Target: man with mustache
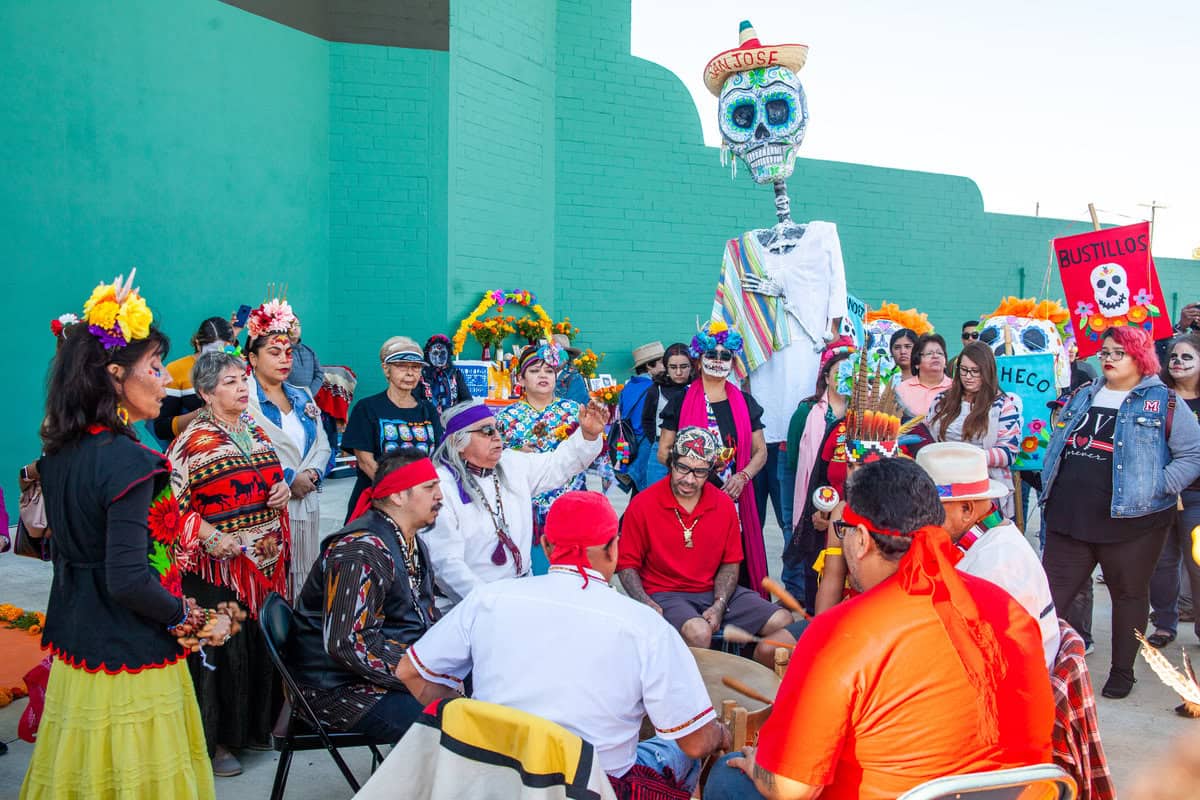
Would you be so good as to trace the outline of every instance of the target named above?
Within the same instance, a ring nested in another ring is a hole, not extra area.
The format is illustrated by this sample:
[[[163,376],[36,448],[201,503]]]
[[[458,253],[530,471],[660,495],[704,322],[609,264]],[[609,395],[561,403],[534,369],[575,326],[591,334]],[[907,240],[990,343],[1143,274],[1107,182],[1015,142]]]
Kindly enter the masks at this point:
[[[432,567],[427,549],[416,533],[433,525],[442,507],[441,485],[434,465],[419,449],[402,448],[380,457],[371,487],[362,492],[346,526],[322,541],[317,559],[297,597],[292,648],[293,672],[305,696],[322,723],[335,730],[363,733],[388,741],[398,741],[423,708],[392,673],[409,646],[424,634],[439,616],[434,604]]]

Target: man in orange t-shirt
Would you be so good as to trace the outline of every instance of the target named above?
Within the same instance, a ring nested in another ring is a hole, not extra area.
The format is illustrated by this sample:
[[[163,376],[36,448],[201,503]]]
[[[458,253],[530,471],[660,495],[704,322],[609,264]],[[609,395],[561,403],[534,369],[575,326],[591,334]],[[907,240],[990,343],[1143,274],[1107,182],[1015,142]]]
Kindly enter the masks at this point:
[[[826,800],[893,798],[928,780],[943,776],[1050,762],[1054,706],[1038,625],[1016,601],[994,584],[957,571],[953,565],[962,556],[939,526],[943,513],[937,491],[928,475],[912,461],[892,458],[862,466],[848,481],[844,519],[835,522],[853,585],[864,593],[817,616],[800,638],[771,715],[761,730],[758,747],[728,757],[714,769],[704,792],[708,800],[755,797]]]

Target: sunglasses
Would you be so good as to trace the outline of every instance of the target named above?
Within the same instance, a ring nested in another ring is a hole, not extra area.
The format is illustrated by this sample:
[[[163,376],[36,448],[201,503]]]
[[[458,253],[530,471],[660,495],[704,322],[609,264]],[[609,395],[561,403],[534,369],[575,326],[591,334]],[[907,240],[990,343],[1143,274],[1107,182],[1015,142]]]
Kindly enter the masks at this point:
[[[703,353],[703,358],[711,360],[719,360],[723,362],[732,362],[734,357],[732,352],[727,350],[710,350]]]
[[[979,332],[972,332],[968,333],[962,333],[961,337],[963,341],[974,340],[979,340],[980,336]]]
[[[831,524],[833,525],[835,535],[838,540],[843,540],[847,533],[855,529],[857,526],[842,520],[833,520]]]
[[[487,438],[491,438],[495,436],[499,436],[500,432],[498,428],[492,425],[487,425],[480,428],[472,430],[471,433],[479,434]]]

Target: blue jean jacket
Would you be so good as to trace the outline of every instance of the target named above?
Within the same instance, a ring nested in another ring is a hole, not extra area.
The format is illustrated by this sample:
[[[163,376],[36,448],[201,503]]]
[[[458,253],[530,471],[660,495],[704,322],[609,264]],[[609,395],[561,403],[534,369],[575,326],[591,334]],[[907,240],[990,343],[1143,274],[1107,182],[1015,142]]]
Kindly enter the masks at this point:
[[[1165,432],[1168,403],[1168,389],[1157,376],[1148,376],[1132,389],[1118,410],[1114,434],[1113,487],[1110,513],[1113,518],[1128,518],[1144,516],[1173,506],[1179,493],[1200,475],[1200,424],[1182,400],[1178,398],[1168,443]],[[1041,475],[1043,487],[1040,500],[1042,506],[1052,494],[1066,442],[1083,421],[1095,395],[1105,385],[1102,379],[1083,385],[1072,395],[1055,422]]]
[[[308,403],[313,402],[306,390],[298,388],[287,383],[283,383],[282,387],[305,432],[305,444],[302,456],[307,456],[316,441],[318,421],[304,413],[305,408]],[[254,379],[253,386],[258,395],[259,403],[265,416],[278,426],[282,426],[282,412],[274,403],[267,398],[260,384]],[[293,470],[285,469],[285,479],[289,484],[294,478]]]

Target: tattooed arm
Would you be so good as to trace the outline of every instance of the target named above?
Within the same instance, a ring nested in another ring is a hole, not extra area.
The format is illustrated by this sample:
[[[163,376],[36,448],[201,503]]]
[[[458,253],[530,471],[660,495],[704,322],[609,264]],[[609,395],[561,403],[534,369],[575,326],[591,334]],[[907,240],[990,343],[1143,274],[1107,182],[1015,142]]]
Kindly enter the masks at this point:
[[[729,767],[741,769],[751,778],[757,791],[767,800],[814,800],[821,795],[824,786],[814,786],[772,773],[755,762],[755,748],[748,747],[743,749],[743,757],[730,759],[727,763]]]
[[[637,570],[631,568],[627,568],[618,571],[617,575],[626,593],[630,598],[647,605],[661,614],[663,609],[647,595]]]

